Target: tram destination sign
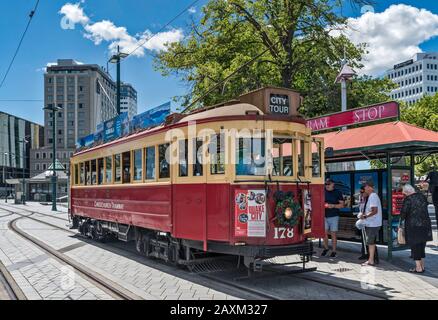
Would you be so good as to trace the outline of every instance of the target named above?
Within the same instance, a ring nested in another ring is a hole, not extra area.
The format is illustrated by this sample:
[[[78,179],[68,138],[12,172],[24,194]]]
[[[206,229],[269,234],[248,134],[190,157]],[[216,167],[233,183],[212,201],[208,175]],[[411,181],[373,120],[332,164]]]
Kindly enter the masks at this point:
[[[270,94],[269,106],[269,110],[271,114],[286,115],[288,115],[290,106],[289,103],[289,97],[288,95],[278,94]]]
[[[386,102],[386,103],[353,109],[342,112],[335,113],[324,116],[308,119],[306,125],[314,131],[322,131],[342,127],[355,125],[382,120],[399,117],[399,105],[396,101]]]

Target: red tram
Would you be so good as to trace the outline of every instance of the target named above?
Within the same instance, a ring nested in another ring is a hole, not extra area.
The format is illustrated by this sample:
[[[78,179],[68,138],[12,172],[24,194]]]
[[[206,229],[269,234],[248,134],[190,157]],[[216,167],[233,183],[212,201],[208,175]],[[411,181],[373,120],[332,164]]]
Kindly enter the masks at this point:
[[[246,267],[254,266],[257,260],[276,256],[298,254],[308,258],[313,252],[311,238],[324,237],[324,148],[322,140],[311,136],[311,131],[297,112],[301,98],[297,92],[283,88],[266,87],[241,96],[236,100],[184,114],[169,115],[164,124],[129,135],[107,143],[76,152],[71,160],[71,198],[69,211],[74,227],[89,237],[103,239],[110,235],[124,241],[135,241],[137,250],[141,253],[178,264],[190,264],[195,260],[212,253],[219,253],[243,256]]]

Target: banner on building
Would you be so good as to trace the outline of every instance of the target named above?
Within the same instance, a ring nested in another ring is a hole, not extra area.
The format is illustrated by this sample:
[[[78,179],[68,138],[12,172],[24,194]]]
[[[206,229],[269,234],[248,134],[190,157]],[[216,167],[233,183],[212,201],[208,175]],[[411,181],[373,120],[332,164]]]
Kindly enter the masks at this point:
[[[234,230],[235,237],[266,237],[266,197],[265,190],[239,190],[235,190],[235,232]]]
[[[124,135],[129,134],[130,130],[128,115],[128,113],[121,113],[121,114],[112,119],[105,121],[103,125],[103,138],[104,142],[110,141],[118,138]]]
[[[161,105],[138,115],[134,116],[131,122],[131,126],[133,130],[142,129],[154,126],[164,122],[166,117],[170,114],[171,110],[171,102],[166,103]]]

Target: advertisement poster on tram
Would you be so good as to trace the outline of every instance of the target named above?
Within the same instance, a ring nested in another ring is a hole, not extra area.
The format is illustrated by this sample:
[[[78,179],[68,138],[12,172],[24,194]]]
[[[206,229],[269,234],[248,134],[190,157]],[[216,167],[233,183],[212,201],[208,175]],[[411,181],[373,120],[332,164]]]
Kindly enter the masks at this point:
[[[236,237],[266,237],[266,197],[265,190],[239,190],[235,190],[235,230],[234,232]]]
[[[311,233],[312,215],[311,196],[309,190],[304,190],[303,195],[303,199],[304,217],[303,222],[304,226],[303,230],[305,231],[302,233],[306,234]]]

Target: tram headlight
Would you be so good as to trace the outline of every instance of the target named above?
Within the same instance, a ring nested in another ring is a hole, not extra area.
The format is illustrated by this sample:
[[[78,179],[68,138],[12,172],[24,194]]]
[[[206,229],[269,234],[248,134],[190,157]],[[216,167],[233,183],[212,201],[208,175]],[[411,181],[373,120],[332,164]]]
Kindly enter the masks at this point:
[[[289,207],[287,207],[284,212],[284,215],[286,219],[290,219],[292,216],[292,209]]]

